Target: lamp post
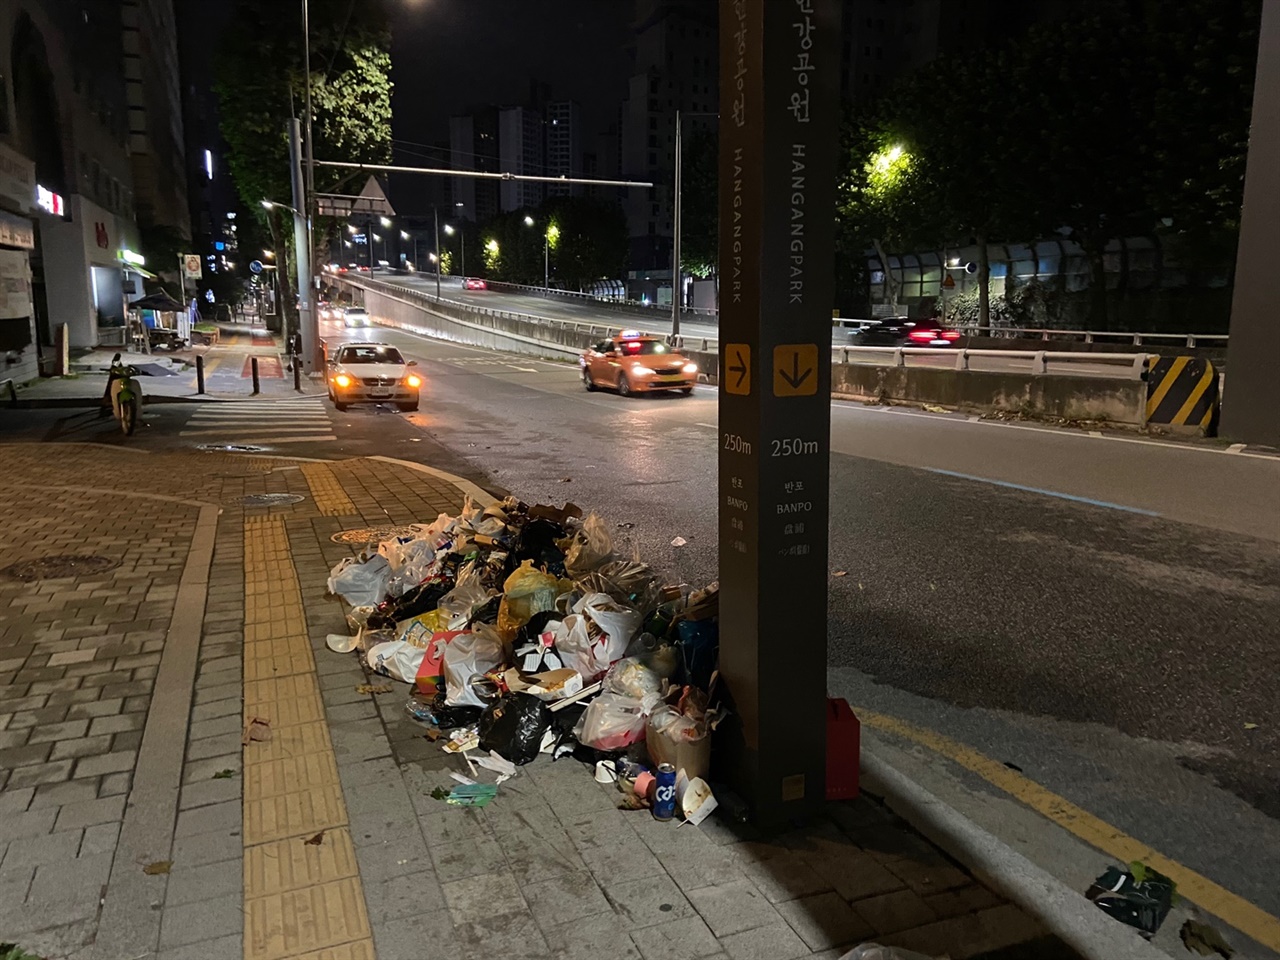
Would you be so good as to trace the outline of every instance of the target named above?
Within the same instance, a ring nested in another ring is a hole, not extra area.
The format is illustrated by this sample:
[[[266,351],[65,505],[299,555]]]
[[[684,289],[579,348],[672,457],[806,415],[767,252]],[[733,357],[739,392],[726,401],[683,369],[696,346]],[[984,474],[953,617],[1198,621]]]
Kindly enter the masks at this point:
[[[549,242],[552,236],[553,230],[558,238],[559,230],[553,224],[549,224],[544,230],[544,297],[549,297]],[[533,217],[526,215],[524,221],[526,226],[533,226],[535,222]]]
[[[674,160],[675,158],[673,201],[673,261],[672,274],[673,278],[672,301],[672,336],[678,336],[680,332],[680,314],[682,306],[681,261],[682,219],[682,121],[686,118],[704,118],[719,117],[718,113],[711,112],[683,113],[677,110],[675,124],[675,137]]]
[[[456,229],[451,225],[445,224],[443,228],[446,234],[451,236],[457,231],[460,236],[460,243],[461,261],[460,268],[461,274],[465,279],[465,237],[461,225]]]
[[[417,265],[417,238],[415,234],[413,238],[414,259],[413,263],[416,271]],[[401,239],[406,241],[410,239],[410,235],[407,231],[401,230],[400,235]]]
[[[464,217],[465,202],[459,201],[454,204],[455,208],[459,210],[460,257],[460,270],[464,280],[466,275],[465,264],[465,236],[462,225]]]
[[[440,254],[440,230],[438,214],[438,209],[433,206],[433,214],[435,238],[436,289],[436,295],[438,301],[441,295],[441,277]]]

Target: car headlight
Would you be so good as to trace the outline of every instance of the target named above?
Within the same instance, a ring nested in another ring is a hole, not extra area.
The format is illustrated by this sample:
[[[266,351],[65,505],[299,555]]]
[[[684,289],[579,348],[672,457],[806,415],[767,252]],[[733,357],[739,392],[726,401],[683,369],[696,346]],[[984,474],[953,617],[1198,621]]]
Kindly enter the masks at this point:
[[[698,367],[696,363],[691,362],[684,365],[683,370],[686,374],[696,374],[698,371]]]
[[[344,374],[340,374],[335,377],[335,384],[340,387],[345,388],[351,386],[351,378]]]
[[[409,375],[404,381],[407,386],[415,389],[420,387],[421,383],[421,379],[415,375]]]
[[[653,370],[649,368],[639,365],[637,365],[632,368],[633,373],[638,376],[645,377],[653,375]]]

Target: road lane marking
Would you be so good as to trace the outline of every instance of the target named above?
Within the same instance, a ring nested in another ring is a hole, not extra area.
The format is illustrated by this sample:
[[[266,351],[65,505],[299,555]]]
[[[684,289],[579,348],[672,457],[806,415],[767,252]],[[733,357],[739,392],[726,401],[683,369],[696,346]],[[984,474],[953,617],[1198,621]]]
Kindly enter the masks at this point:
[[[1239,454],[1244,450],[1247,445],[1243,443],[1235,443],[1228,446],[1225,452],[1231,454]]]
[[[718,424],[713,424],[701,422],[695,422],[695,425],[713,429],[713,430],[718,429]]]
[[[1121,863],[1142,862],[1174,880],[1179,894],[1270,949],[1280,951],[1280,919],[1195,871],[1168,857],[1036,782],[967,746],[929,730],[892,717],[854,707],[860,722],[874,729],[899,736],[921,745],[974,773],[1020,802],[1094,847],[1118,859]]]
[[[972,475],[940,468],[924,467],[926,471],[937,474],[1037,494],[1100,507],[1154,517],[1161,516],[1158,512],[1070,494]]]
[[[305,433],[309,434],[326,433],[332,429],[331,425],[304,426],[292,427],[282,424],[275,425],[223,427],[180,431],[178,436],[204,436],[217,435],[226,436],[233,433],[238,436],[248,434],[260,434],[283,430],[298,434]]]

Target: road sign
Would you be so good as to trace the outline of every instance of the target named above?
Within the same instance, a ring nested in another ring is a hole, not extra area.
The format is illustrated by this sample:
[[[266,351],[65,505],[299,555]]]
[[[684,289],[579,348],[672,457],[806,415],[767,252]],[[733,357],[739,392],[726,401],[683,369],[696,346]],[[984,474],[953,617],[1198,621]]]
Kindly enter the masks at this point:
[[[751,383],[750,369],[751,365],[751,350],[749,344],[731,343],[725,346],[725,369],[726,391],[731,394],[745,396],[750,395]]]
[[[261,261],[257,260],[252,260],[249,265],[249,270],[254,274],[260,274],[263,270],[263,265]]]
[[[734,712],[719,729],[714,771],[748,801],[756,821],[768,827],[817,812],[825,801],[826,751],[827,546],[830,453],[831,309],[834,303],[834,218],[824,214],[835,205],[841,0],[720,0],[720,118],[719,221],[720,333],[725,344],[719,390],[719,457],[720,675]],[[773,389],[750,390],[751,357],[766,374]]]
[[[775,347],[773,354],[773,393],[775,397],[811,396],[817,393],[818,378],[817,374],[818,348],[816,344],[783,344]]]
[[[184,278],[192,280],[199,280],[202,275],[202,266],[201,257],[197,254],[183,254],[181,258]]]

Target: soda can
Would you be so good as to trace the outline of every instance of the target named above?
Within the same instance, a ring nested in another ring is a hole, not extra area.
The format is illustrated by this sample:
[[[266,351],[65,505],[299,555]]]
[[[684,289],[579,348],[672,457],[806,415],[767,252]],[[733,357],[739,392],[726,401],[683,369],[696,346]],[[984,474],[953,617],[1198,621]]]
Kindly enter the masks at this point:
[[[665,763],[658,765],[652,811],[654,819],[661,821],[670,821],[674,815],[676,792],[676,771],[673,765]]]

